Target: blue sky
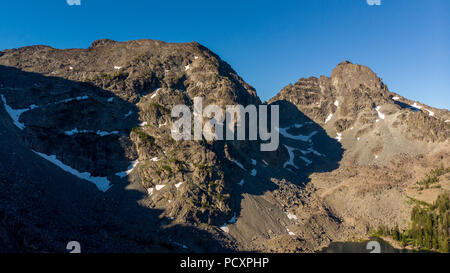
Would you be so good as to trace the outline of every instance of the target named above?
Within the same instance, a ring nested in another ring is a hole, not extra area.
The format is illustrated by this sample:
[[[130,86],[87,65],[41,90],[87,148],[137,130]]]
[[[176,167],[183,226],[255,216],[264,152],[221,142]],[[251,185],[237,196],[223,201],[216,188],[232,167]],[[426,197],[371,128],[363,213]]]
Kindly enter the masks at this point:
[[[36,44],[44,44],[59,48],[88,47],[92,41],[102,38],[108,38],[120,41],[145,38],[174,42],[198,41],[218,54],[234,68],[246,81],[254,86],[262,99],[266,100],[273,96],[287,84],[296,82],[300,77],[330,75],[332,69],[342,61],[347,60],[369,66],[381,77],[391,90],[411,99],[441,108],[450,109],[450,0],[381,0],[381,6],[369,6],[365,0],[282,0],[276,1],[256,0],[198,1],[108,0],[81,0],[81,5],[69,6],[65,0],[16,0],[2,2],[0,12],[0,50]]]

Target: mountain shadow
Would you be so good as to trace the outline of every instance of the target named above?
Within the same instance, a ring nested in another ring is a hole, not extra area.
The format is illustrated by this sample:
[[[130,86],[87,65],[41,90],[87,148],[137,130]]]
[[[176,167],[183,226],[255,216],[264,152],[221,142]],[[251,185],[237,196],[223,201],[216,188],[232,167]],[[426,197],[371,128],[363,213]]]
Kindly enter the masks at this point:
[[[66,248],[68,241],[79,241],[82,252],[228,252],[233,250],[211,233],[193,226],[176,224],[167,225],[171,220],[161,216],[162,210],[145,207],[140,203],[147,194],[145,189],[114,174],[127,170],[131,160],[137,156],[129,147],[131,129],[139,125],[137,107],[132,103],[124,100],[110,92],[85,82],[78,82],[56,77],[50,77],[0,65],[0,93],[2,100],[0,111],[0,252],[69,252]],[[87,172],[95,177],[103,177],[111,182],[111,188],[103,192],[94,184],[69,173],[35,153],[54,155],[57,160],[81,173]]]
[[[243,195],[263,196],[266,192],[272,192],[280,188],[273,180],[284,181],[301,188],[305,187],[310,180],[310,175],[314,173],[330,172],[338,168],[344,152],[342,145],[338,140],[329,136],[323,128],[304,114],[293,104],[285,100],[274,101],[270,106],[278,105],[280,113],[280,142],[277,150],[270,152],[260,152],[260,141],[229,141],[217,143],[217,150],[223,150],[224,145],[228,146],[231,160],[224,159],[223,166],[232,184],[233,208],[233,216],[237,217],[241,216]]]

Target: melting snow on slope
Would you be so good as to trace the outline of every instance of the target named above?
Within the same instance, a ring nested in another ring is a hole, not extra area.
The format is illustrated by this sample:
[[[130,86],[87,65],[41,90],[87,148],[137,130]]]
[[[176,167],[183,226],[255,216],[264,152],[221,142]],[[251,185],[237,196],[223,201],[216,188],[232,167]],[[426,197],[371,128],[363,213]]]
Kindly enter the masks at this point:
[[[233,159],[231,160],[242,169],[245,170],[244,166],[239,162],[237,160]]]
[[[293,127],[287,127],[285,128],[279,128],[277,129],[282,136],[295,140],[300,140],[305,142],[308,141],[310,142],[312,137],[317,134],[317,131],[314,131],[308,135],[293,135],[287,132],[288,130],[292,128]]]
[[[429,113],[429,116],[434,116],[435,114],[435,113],[427,109],[423,109]]]
[[[119,134],[119,131],[114,131],[110,132],[97,130],[98,131],[86,130],[79,130],[76,128],[69,131],[68,131],[63,132],[67,135],[71,135],[87,133],[95,133],[100,136],[104,136],[116,134]]]
[[[137,161],[132,161],[128,168],[126,169],[128,170],[121,172],[115,174],[121,178],[123,178],[127,176],[132,172],[139,162],[139,160],[135,160]]]
[[[296,234],[292,232],[287,228],[286,229],[287,231],[290,236],[295,236]]]
[[[293,214],[286,212],[286,214],[288,218],[289,219],[293,220],[297,220],[297,216]]]
[[[385,115],[380,112],[380,106],[378,106],[374,109],[377,111],[379,118],[384,120],[385,119]]]
[[[303,154],[307,154],[312,153],[318,156],[325,156],[322,154],[310,147],[310,149],[309,147],[306,151],[304,150],[300,150]]]
[[[99,190],[105,192],[111,187],[110,185],[110,181],[105,177],[95,177],[90,174],[91,173],[85,172],[81,173],[78,171],[74,169],[58,160],[55,155],[49,155],[51,156],[41,153],[37,152],[33,150],[33,152],[54,164],[61,168],[63,170],[71,174],[76,176],[81,179],[86,180],[90,182],[95,184]]]
[[[418,105],[415,101],[413,105],[409,105],[411,106],[411,110],[420,109],[421,111],[423,107],[424,106]],[[434,116],[435,114],[435,113],[429,110],[424,108],[423,110],[427,111],[429,115],[430,116]]]
[[[295,158],[294,152],[295,148],[285,145],[284,145],[288,151],[290,157],[288,161],[284,163],[283,168],[285,168],[290,165],[291,166],[295,167],[296,169],[300,169],[295,165],[294,160],[294,156]]]
[[[305,157],[301,156],[300,157],[301,159],[306,162],[306,164],[308,167],[311,163],[312,165],[312,161]]]
[[[79,96],[74,98],[70,98],[55,102],[54,104],[58,104],[70,102],[75,100],[78,101],[85,100],[89,98],[86,94],[85,96]]]
[[[157,88],[159,89],[156,89],[150,98],[153,99],[155,97],[157,97],[155,96],[159,93],[157,92],[162,88]]]
[[[151,196],[153,194],[154,190],[154,188],[148,188],[147,191],[149,196]]]
[[[97,132],[96,130],[96,134],[102,136],[117,134],[119,134],[119,132],[117,131],[113,131],[109,132],[103,131],[98,130]]]
[[[410,105],[415,108],[420,109],[423,107],[419,105],[418,105],[415,101],[413,105]]]
[[[329,113],[329,115],[325,121],[325,124],[329,122],[333,116],[332,112],[330,115]]]
[[[1,94],[1,98],[3,102],[5,109],[13,121],[14,125],[18,127],[19,129],[23,130],[25,127],[24,123],[21,123],[19,120],[21,115],[25,112],[36,108],[37,107],[36,105],[32,105],[28,108],[22,109],[13,109],[8,105],[4,96],[2,95]]]
[[[156,184],[155,189],[158,191],[164,188],[166,185],[157,185]]]
[[[125,113],[124,118],[126,118],[132,115],[133,113],[133,111],[131,110],[126,114]]]
[[[225,232],[228,233],[229,233],[229,229],[226,224],[225,224],[221,226],[220,229]]]
[[[233,217],[227,222],[230,223],[236,223],[237,217],[236,218],[236,213],[234,213]]]

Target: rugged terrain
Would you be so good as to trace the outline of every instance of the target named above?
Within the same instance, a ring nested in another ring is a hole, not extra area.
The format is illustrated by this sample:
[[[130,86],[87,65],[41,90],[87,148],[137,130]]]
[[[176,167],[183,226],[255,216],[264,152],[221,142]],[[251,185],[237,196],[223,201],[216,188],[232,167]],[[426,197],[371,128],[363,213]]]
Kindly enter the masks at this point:
[[[171,136],[171,108],[179,103],[192,107],[194,97],[203,97],[203,105],[262,104],[255,90],[214,53],[197,43],[175,44],[149,40],[122,42],[99,40],[86,49],[59,50],[43,45],[0,51],[0,159],[0,251],[63,252],[68,241],[78,240],[86,252],[247,251],[290,252],[312,252],[334,241],[365,237],[371,227],[398,225],[403,228],[408,224],[411,207],[409,197],[431,203],[440,192],[450,191],[449,177],[442,178],[438,187],[418,190],[417,183],[432,168],[449,164],[450,112],[409,100],[390,91],[377,75],[367,67],[346,62],[339,64],[328,77],[303,79],[282,89],[268,104],[280,106],[280,146],[275,152],[260,152],[259,141],[174,141]]]

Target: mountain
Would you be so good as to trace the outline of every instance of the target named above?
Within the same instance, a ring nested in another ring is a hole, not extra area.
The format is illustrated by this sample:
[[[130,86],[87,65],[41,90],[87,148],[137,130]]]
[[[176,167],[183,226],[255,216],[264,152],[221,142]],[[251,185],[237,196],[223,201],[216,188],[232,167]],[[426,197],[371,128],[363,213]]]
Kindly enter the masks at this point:
[[[198,43],[176,44],[150,40],[119,42],[104,39],[93,42],[89,48],[60,50],[43,45],[0,51],[0,94],[2,101],[0,109],[0,184],[0,251],[65,252],[67,241],[79,241],[84,252],[220,252],[224,251],[311,252],[327,245],[332,241],[367,236],[369,229],[382,225],[406,227],[411,209],[408,197],[432,203],[439,193],[450,190],[448,179],[440,183],[441,187],[419,190],[416,183],[432,168],[449,163],[450,114],[448,110],[437,109],[412,101],[389,91],[380,78],[367,67],[346,62],[339,64],[329,77],[303,79],[282,89],[268,104],[280,108],[280,144],[276,151],[260,152],[260,141],[175,141],[171,136],[171,108],[181,103],[192,108],[194,97],[203,97],[203,105],[260,105],[261,101],[252,87],[218,56]]]

